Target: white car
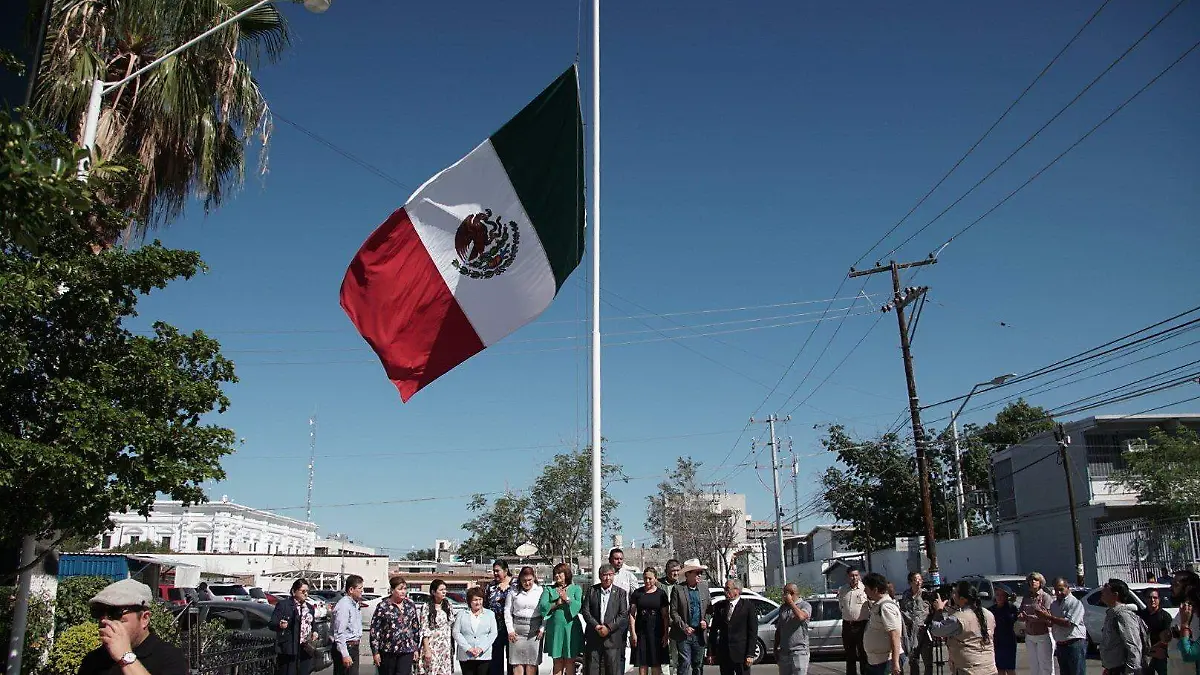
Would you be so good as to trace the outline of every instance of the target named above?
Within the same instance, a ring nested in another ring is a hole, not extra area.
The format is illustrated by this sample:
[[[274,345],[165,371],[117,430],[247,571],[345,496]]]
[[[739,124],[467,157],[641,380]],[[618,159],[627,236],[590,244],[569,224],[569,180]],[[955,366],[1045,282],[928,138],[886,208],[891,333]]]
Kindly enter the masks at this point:
[[[1082,599],[1085,610],[1085,625],[1089,643],[1098,644],[1103,627],[1105,615],[1108,608],[1100,600],[1101,589],[1097,588],[1089,593]],[[1139,610],[1144,609],[1150,590],[1157,589],[1160,597],[1160,605],[1173,619],[1178,612],[1178,608],[1175,604],[1171,594],[1170,585],[1162,584],[1138,583],[1130,583],[1129,587],[1137,601],[1132,606]]]
[[[760,618],[769,614],[780,606],[777,602],[763,596],[755,591],[743,589],[739,599],[750,601],[754,607],[757,614]],[[725,599],[725,593],[723,588],[710,588],[711,601],[713,605]]]

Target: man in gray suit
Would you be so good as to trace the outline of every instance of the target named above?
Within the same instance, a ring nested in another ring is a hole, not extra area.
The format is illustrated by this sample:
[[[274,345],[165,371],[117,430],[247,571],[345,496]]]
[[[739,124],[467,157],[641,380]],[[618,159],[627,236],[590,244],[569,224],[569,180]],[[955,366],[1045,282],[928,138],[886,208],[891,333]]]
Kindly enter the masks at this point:
[[[615,568],[606,563],[599,568],[600,583],[593,586],[586,595],[581,610],[586,627],[584,651],[586,675],[622,675],[625,670],[625,648],[629,626],[629,612],[628,595],[621,588],[614,586]]]
[[[705,652],[706,632],[708,628],[707,616],[711,614],[711,597],[707,584],[701,582],[700,574],[708,569],[695,558],[685,562],[681,570],[685,578],[684,582],[677,584],[672,593],[670,603],[670,637],[676,646],[678,656],[677,675],[702,675]]]

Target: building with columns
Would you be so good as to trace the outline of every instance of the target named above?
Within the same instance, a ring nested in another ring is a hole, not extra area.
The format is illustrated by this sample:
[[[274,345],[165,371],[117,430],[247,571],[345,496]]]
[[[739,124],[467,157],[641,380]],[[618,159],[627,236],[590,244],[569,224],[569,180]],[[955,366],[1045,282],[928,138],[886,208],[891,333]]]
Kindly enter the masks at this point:
[[[159,500],[153,504],[149,518],[136,513],[111,513],[115,528],[100,535],[97,549],[102,551],[140,541],[151,541],[179,553],[250,553],[259,554],[310,555],[314,553],[318,528],[316,524],[233,503],[223,496],[220,501],[184,506],[179,501]]]

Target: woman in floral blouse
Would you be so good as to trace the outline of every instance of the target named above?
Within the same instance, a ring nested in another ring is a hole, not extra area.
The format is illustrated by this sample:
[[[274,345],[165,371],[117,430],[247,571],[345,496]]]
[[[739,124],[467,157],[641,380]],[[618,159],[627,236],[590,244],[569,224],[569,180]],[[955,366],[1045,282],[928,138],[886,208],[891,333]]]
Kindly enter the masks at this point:
[[[378,670],[378,675],[412,675],[414,656],[421,644],[421,623],[417,606],[407,595],[407,586],[404,577],[394,576],[390,580],[391,591],[389,597],[380,602],[372,618],[370,630],[370,644],[374,662]]]
[[[512,590],[512,580],[507,563],[502,560],[496,560],[493,564],[493,582],[489,583],[486,589],[485,607],[492,611],[498,625],[498,635],[493,648],[489,669],[489,675],[505,675],[506,656],[508,641],[508,630],[505,623],[504,609],[508,598]]]
[[[447,598],[447,588],[444,580],[436,579],[430,583],[429,591],[431,598],[429,605],[420,611],[421,633],[423,642],[421,661],[419,671],[420,675],[453,675],[453,655],[451,638],[453,622],[452,610]]]

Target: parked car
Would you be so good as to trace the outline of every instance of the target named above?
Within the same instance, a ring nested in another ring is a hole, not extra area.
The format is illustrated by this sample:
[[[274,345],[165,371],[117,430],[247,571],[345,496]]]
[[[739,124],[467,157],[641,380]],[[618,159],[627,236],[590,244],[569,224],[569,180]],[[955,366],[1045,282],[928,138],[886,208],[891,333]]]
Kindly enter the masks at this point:
[[[213,600],[240,601],[251,601],[254,599],[250,595],[248,590],[241,584],[209,584],[209,590],[213,596]]]
[[[248,593],[253,601],[262,604],[274,605],[277,601],[275,597],[267,593],[260,587],[253,587],[248,589]]]
[[[197,601],[197,592],[195,588],[185,587],[172,587],[167,590],[167,595],[166,599],[169,604],[173,606],[183,606],[189,603]]]
[[[841,610],[836,594],[827,594],[805,598],[812,608],[809,624],[809,636],[810,652],[816,654],[839,654],[844,652],[841,638],[842,626]],[[758,641],[755,649],[754,658],[756,663],[773,654],[776,631],[775,622],[782,607],[777,607],[759,618]]]
[[[270,605],[239,600],[197,601],[178,612],[177,618],[181,631],[185,632],[198,625],[208,622],[218,622],[231,631],[232,646],[237,647],[239,640],[260,642],[275,639],[276,634],[268,625],[273,611]],[[327,619],[318,619],[313,622],[313,629],[317,634],[312,668],[314,672],[329,668],[333,663],[332,623]]]
[[[1100,600],[1101,588],[1092,590],[1082,599],[1085,611],[1085,622],[1089,643],[1093,645],[1098,643],[1102,631],[1105,614],[1108,608]],[[1136,599],[1135,607],[1139,610],[1145,609],[1150,590],[1158,589],[1161,607],[1173,618],[1178,614],[1178,607],[1175,603],[1168,584],[1129,583],[1129,587]]]
[[[760,619],[779,607],[778,603],[753,591],[743,589],[740,598],[751,602]],[[711,601],[714,605],[725,598],[725,593],[723,588],[710,588]]]

